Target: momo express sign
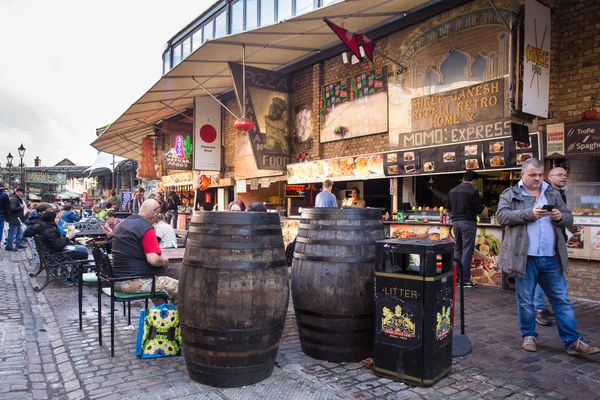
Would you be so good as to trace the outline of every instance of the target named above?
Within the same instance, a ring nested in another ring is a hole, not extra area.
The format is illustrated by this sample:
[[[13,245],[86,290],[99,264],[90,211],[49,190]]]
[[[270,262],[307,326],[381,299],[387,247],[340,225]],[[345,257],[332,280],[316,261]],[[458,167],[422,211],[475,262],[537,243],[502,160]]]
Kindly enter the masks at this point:
[[[547,126],[547,153],[549,157],[564,156],[591,155],[600,155],[600,120],[592,120],[590,121],[582,121],[567,123],[553,124]]]
[[[432,95],[411,99],[411,132],[390,133],[390,147],[395,150],[435,146],[501,137],[510,135],[510,120],[505,118],[504,85],[503,79],[495,80]]]

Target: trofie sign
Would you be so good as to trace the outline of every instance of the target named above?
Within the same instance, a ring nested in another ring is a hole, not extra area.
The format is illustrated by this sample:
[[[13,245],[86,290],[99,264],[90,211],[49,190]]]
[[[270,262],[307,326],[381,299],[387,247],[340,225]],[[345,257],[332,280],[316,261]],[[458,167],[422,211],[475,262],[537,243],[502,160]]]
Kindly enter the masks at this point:
[[[548,137],[547,144],[547,151],[548,157],[587,155],[600,155],[600,120],[592,120],[590,121],[582,121],[567,123],[552,124],[547,126],[547,133]]]

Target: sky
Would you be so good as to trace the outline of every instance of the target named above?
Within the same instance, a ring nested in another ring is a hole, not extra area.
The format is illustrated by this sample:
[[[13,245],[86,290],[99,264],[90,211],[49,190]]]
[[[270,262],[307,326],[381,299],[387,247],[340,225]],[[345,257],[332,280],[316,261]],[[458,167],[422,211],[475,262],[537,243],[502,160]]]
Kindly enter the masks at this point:
[[[13,165],[19,165],[18,150],[21,142],[26,149],[24,163],[31,167],[36,156],[41,158],[43,166],[52,166],[66,157],[78,165],[92,165],[98,152],[89,145],[95,138],[96,128],[112,123],[133,103],[145,93],[162,75],[162,56],[166,42],[215,2],[215,0],[116,0],[92,1],[70,0],[0,0],[0,164],[4,168],[9,151],[14,156]]]

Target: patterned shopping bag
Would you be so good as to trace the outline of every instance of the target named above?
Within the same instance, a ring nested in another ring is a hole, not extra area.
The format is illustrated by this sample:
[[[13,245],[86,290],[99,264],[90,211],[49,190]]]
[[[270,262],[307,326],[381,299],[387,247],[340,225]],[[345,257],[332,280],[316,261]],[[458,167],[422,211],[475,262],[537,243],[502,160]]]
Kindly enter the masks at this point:
[[[174,304],[168,303],[150,308],[146,314],[146,309],[141,309],[136,349],[136,355],[141,358],[156,358],[181,355],[181,345],[180,326],[178,312]]]

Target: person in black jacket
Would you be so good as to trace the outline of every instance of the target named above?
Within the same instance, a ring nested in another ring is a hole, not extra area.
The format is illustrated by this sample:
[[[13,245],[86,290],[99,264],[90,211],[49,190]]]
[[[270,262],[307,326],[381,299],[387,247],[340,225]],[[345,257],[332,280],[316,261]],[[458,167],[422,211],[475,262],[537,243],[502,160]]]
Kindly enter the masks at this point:
[[[43,203],[36,204],[32,210],[29,214],[27,219],[25,222],[26,228],[24,232],[23,237],[30,238],[34,237],[34,227],[39,221],[40,216],[47,211],[53,209],[53,205],[48,203],[42,202]]]
[[[471,282],[471,262],[474,251],[475,241],[477,229],[477,215],[483,211],[483,206],[479,194],[475,188],[475,182],[478,177],[476,173],[472,171],[466,171],[463,176],[462,183],[450,191],[448,197],[447,208],[452,214],[452,220],[456,244],[456,250],[455,257],[461,260],[463,271],[463,280],[462,285],[465,287],[476,287],[478,284]]]
[[[9,230],[5,250],[8,251],[17,251],[17,249],[24,249],[27,247],[22,244],[23,231],[22,233],[21,224],[24,220],[24,204],[22,199],[24,195],[24,189],[18,187],[10,198],[10,210],[5,221],[9,223]],[[15,240],[16,242],[16,246],[14,246]]]
[[[166,215],[167,219],[167,223],[171,224],[171,221],[174,229],[177,229],[178,210],[178,206],[181,205],[181,201],[179,197],[174,190],[176,188],[172,187],[166,202],[166,207],[167,211]]]
[[[5,220],[10,211],[10,201],[9,196],[5,193],[3,185],[0,182],[0,243],[2,242],[4,227]]]
[[[87,248],[84,246],[72,244],[71,240],[74,236],[74,233],[67,233],[66,237],[63,237],[57,225],[58,217],[57,212],[52,209],[43,213],[39,218],[38,223],[35,224],[33,230],[35,235],[39,236],[43,243],[50,249],[56,252],[69,251],[72,259],[84,260],[88,258]]]

